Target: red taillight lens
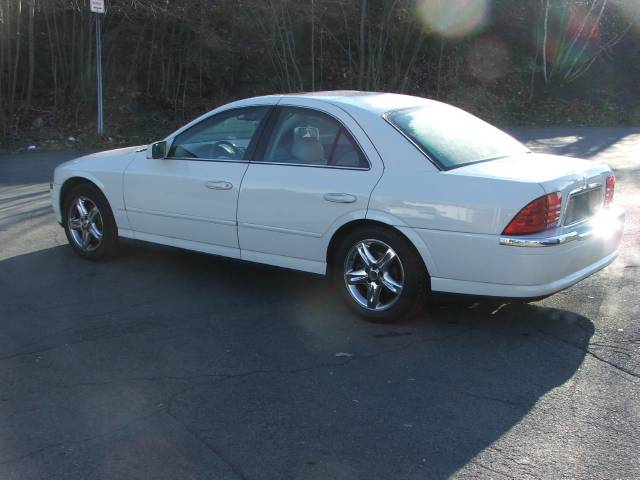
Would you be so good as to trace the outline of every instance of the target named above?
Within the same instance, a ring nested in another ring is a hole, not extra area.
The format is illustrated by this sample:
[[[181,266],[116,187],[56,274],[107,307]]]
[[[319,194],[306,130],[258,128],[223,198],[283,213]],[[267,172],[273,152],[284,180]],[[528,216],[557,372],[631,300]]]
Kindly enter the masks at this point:
[[[606,180],[606,186],[604,198],[604,208],[608,207],[612,203],[615,189],[615,183],[616,183],[614,175],[609,175]]]
[[[503,232],[503,234],[510,235],[521,235],[537,233],[556,227],[560,219],[562,198],[560,192],[556,192],[541,197],[531,202],[518,213],[508,225]]]

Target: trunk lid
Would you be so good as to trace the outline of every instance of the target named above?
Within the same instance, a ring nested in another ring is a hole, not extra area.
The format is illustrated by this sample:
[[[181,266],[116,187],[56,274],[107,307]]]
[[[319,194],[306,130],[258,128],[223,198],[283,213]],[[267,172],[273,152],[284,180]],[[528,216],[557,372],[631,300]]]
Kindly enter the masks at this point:
[[[546,193],[560,192],[562,196],[562,204],[561,225],[567,225],[577,223],[593,215],[601,207],[604,196],[606,178],[612,172],[607,165],[591,161],[568,157],[543,154],[530,153],[473,164],[450,170],[447,174],[481,177],[514,182],[533,183],[540,185]]]

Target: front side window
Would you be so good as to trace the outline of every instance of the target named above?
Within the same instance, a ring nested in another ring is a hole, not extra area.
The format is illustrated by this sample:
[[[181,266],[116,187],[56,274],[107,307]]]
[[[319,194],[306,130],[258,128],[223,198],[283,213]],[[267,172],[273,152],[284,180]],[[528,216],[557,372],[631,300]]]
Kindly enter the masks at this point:
[[[454,168],[468,164],[496,159],[528,152],[527,148],[509,135],[476,117],[459,109],[445,105],[418,107],[391,112],[386,115],[387,120],[401,131],[417,145],[420,149],[446,169]]]
[[[178,135],[175,139],[167,157],[174,158],[212,159],[233,160],[248,160],[248,154],[255,140],[257,130],[264,119],[270,107],[262,106],[258,107],[249,107],[220,113],[204,120]]]
[[[352,138],[342,125],[329,115],[313,110],[295,107],[284,107],[280,110],[264,156],[266,162],[321,166],[332,166],[356,168],[368,168],[368,162]]]

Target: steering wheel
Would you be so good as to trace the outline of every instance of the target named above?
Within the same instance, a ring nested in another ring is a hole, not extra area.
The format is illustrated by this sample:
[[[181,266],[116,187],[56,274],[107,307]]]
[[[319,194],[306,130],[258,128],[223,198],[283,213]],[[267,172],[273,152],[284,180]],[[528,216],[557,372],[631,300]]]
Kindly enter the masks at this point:
[[[219,157],[224,158],[235,158],[238,153],[238,149],[230,142],[225,140],[221,140],[214,143],[211,150],[213,158]]]

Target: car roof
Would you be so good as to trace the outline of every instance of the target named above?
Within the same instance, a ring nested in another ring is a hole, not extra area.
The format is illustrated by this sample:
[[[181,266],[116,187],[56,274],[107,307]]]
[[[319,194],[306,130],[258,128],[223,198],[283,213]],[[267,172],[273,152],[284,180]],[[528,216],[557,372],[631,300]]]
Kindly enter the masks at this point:
[[[420,97],[393,93],[358,91],[324,91],[320,92],[306,93],[290,96],[302,96],[329,102],[342,108],[348,111],[354,109],[365,111],[373,114],[380,115],[390,111],[406,108],[441,104],[438,102]],[[282,95],[283,99],[290,95]]]
[[[369,113],[378,116],[390,111],[419,106],[445,106],[446,104],[432,100],[414,96],[392,93],[349,90],[337,90],[333,91],[323,91],[283,94],[278,94],[261,97],[254,97],[240,101],[244,104],[248,104],[255,100],[264,98],[277,99],[285,104],[287,99],[294,99],[305,98],[327,102],[337,106],[347,111],[351,111],[358,110],[362,113]]]

